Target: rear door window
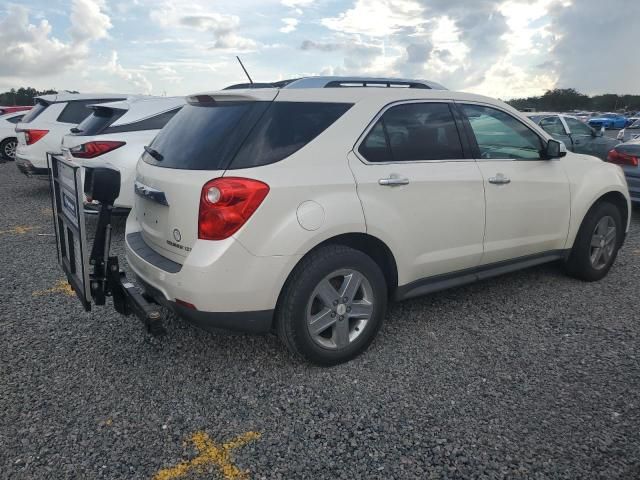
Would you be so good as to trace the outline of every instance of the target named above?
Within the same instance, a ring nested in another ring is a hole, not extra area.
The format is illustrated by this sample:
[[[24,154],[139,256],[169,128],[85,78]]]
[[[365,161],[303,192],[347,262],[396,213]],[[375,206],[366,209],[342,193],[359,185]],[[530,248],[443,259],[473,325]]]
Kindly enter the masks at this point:
[[[34,107],[26,113],[22,119],[22,123],[28,123],[32,121],[44,111],[51,104],[41,100],[36,103]]]
[[[405,162],[410,161],[463,159],[464,155],[456,123],[448,104],[444,103],[411,103],[391,107],[384,113],[359,147],[358,151],[368,162]]]
[[[275,163],[291,155],[305,146],[323,132],[347,111],[353,105],[344,103],[294,102],[273,102],[251,132],[231,164],[232,169],[248,168]]]

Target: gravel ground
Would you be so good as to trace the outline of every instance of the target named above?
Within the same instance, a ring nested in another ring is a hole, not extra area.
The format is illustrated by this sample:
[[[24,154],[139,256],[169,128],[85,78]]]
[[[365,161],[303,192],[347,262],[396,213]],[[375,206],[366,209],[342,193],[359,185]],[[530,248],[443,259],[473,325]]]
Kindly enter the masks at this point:
[[[148,339],[138,321],[102,307],[86,314],[76,299],[54,289],[63,276],[56,264],[55,243],[52,233],[47,184],[20,175],[12,163],[0,164],[0,284],[0,478],[23,479],[66,478],[151,479],[160,470],[194,458],[198,453],[189,439],[195,432],[205,432],[214,443],[204,473],[186,469],[185,478],[234,478],[233,464],[252,479],[565,478],[640,479],[640,332],[636,289],[640,281],[640,214],[635,212],[630,236],[608,278],[589,285],[565,277],[551,264],[392,306],[379,337],[367,353],[348,364],[329,369],[313,368],[290,357],[274,337],[210,334],[175,319],[168,320],[169,335],[161,341]],[[222,444],[249,432],[259,432],[259,436],[221,456]],[[122,247],[123,221],[116,228],[116,245]]]

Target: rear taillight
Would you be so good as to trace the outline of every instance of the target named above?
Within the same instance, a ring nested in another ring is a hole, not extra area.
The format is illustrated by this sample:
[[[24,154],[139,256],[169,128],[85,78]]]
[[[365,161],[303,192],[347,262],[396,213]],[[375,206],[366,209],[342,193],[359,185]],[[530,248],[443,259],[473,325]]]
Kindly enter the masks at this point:
[[[252,179],[232,177],[225,177],[212,180],[204,185],[201,192],[198,223],[198,238],[206,240],[222,240],[234,234],[251,216],[256,210],[269,192],[269,186],[262,182]]]
[[[25,136],[25,140],[27,145],[31,145],[35,143],[45,136],[50,130],[42,130],[30,129],[28,130],[23,130]]]
[[[637,167],[639,163],[639,158],[636,156],[634,156],[620,152],[614,148],[609,152],[607,157],[607,161],[618,165],[631,166]]]
[[[70,152],[73,157],[80,158],[93,158],[114,150],[126,144],[126,142],[118,141],[94,141],[70,148]]]

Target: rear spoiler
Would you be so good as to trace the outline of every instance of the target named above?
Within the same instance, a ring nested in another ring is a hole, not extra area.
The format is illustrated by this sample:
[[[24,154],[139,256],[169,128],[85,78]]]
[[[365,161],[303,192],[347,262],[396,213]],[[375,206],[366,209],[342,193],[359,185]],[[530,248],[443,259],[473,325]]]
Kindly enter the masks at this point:
[[[191,105],[211,105],[217,102],[236,102],[259,101],[273,101],[279,93],[279,89],[273,89],[270,88],[266,89],[230,90],[197,94],[186,97],[187,103]]]

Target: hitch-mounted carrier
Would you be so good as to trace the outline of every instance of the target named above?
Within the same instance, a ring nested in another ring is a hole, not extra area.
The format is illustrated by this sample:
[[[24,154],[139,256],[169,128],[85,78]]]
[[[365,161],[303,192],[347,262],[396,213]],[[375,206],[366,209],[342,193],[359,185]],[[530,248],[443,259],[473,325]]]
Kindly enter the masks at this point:
[[[144,323],[150,333],[156,335],[165,333],[160,308],[151,298],[138,291],[134,284],[127,279],[126,274],[120,267],[118,257],[110,255],[113,205],[120,192],[120,172],[105,168],[92,169],[86,176],[83,189],[81,167],[69,162],[57,155],[48,152],[47,157],[50,179],[52,207],[59,263],[65,273],[69,283],[87,311],[91,311],[91,303],[98,305],[106,305],[106,297],[112,296],[115,310],[124,315],[134,314]],[[100,203],[96,232],[90,256],[87,255],[87,239],[84,209],[84,194]]]

